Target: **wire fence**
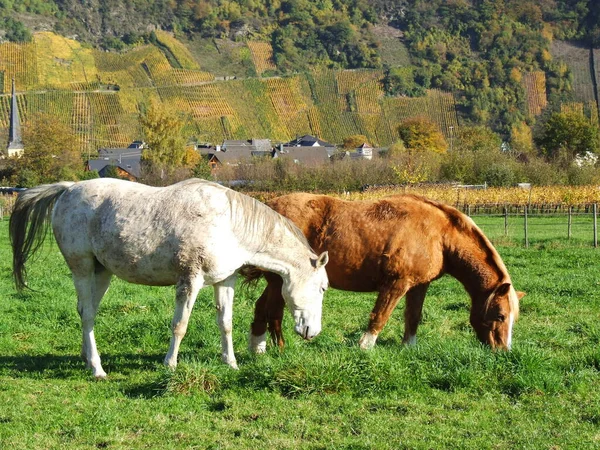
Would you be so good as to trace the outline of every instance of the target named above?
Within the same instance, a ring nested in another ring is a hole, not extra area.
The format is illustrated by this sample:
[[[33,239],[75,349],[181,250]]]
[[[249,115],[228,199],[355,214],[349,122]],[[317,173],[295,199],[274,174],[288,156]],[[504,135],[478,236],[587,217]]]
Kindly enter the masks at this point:
[[[491,240],[496,241],[508,240],[519,243],[525,247],[529,247],[533,243],[556,241],[578,245],[589,245],[598,248],[597,227],[597,204],[589,204],[572,206],[559,204],[561,205],[465,205],[459,206],[460,210],[471,217],[475,222]]]

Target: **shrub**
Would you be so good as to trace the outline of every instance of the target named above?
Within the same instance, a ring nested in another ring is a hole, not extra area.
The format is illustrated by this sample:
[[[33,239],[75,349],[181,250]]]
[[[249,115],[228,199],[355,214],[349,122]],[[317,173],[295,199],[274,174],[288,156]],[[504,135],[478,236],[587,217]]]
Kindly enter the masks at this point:
[[[514,170],[508,164],[498,163],[490,166],[483,170],[482,177],[485,182],[488,186],[495,187],[508,187],[515,184],[516,180]]]
[[[600,183],[600,170],[594,166],[585,166],[579,167],[575,166],[571,166],[567,171],[567,179],[569,185],[594,185]]]

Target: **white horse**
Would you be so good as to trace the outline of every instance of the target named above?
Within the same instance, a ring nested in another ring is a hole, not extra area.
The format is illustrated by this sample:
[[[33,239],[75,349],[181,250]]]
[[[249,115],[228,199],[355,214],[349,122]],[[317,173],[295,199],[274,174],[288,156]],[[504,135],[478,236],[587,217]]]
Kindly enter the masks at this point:
[[[10,219],[10,235],[13,251],[13,273],[18,290],[26,287],[25,265],[30,257],[42,244],[51,222],[56,241],[71,271],[77,294],[83,334],[82,357],[97,379],[106,377],[96,346],[93,328],[100,301],[108,288],[112,275],[132,283],[157,286],[176,285],[176,302],[170,347],[164,361],[171,368],[176,367],[178,351],[199,289],[210,284],[214,287],[218,324],[221,330],[222,360],[233,368],[237,368],[232,341],[232,305],[237,272],[241,266],[252,265],[278,274],[284,279],[282,294],[296,322],[295,331],[307,340],[315,336],[321,331],[322,298],[329,282],[324,267],[328,260],[327,251],[317,256],[311,249],[301,231],[290,221],[256,200],[214,183],[197,179],[191,179],[168,187],[158,188],[116,179],[98,179],[76,183],[63,182],[35,187],[20,193]]]

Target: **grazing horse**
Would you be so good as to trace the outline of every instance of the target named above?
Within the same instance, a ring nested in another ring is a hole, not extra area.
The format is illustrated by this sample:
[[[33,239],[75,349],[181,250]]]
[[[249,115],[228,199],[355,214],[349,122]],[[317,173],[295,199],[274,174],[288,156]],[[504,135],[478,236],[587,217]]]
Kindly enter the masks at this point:
[[[406,295],[404,343],[414,344],[426,293],[430,282],[447,273],[460,280],[471,298],[470,321],[480,341],[494,347],[510,349],[513,324],[518,317],[519,299],[525,294],[515,291],[503,261],[491,243],[471,219],[454,208],[414,195],[397,195],[374,201],[346,201],[328,196],[303,193],[295,193],[276,198],[267,203],[271,207],[297,224],[306,236],[310,245],[317,251],[329,250],[329,262],[326,268],[331,286],[337,289],[359,292],[378,292],[377,300],[370,316],[368,328],[360,340],[360,348],[367,349],[373,347],[377,338],[400,299]],[[275,343],[283,347],[283,338],[281,333],[282,301],[278,291],[282,280],[274,274],[265,274],[267,287],[257,302],[250,337],[250,349],[259,353],[265,351],[267,323]],[[264,275],[254,270],[245,274],[248,282]]]
[[[172,326],[172,339],[164,363],[173,368],[177,365],[177,356],[199,288],[210,285],[214,287],[218,324],[221,330],[222,358],[230,367],[237,368],[232,341],[232,303],[238,269],[246,264],[276,273],[283,279],[280,294],[291,311],[296,323],[295,331],[308,340],[321,331],[322,298],[328,282],[324,267],[328,258],[326,251],[318,257],[312,250],[300,230],[290,221],[254,199],[208,181],[191,179],[162,189],[116,179],[97,179],[77,183],[65,182],[35,187],[19,194],[10,221],[10,234],[13,251],[13,274],[18,289],[25,287],[25,265],[32,254],[41,246],[50,224],[59,247],[71,271],[77,294],[83,334],[82,356],[96,378],[105,378],[94,337],[94,320],[101,300],[108,288],[112,275],[132,283],[159,286],[176,285],[176,303]]]

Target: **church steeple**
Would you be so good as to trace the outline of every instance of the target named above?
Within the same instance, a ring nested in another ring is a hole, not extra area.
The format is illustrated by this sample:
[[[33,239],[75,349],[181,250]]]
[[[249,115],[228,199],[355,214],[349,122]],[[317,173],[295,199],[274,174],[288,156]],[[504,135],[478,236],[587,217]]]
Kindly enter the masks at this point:
[[[24,149],[21,136],[21,126],[18,111],[15,82],[13,77],[12,84],[12,89],[11,108],[10,121],[9,140],[7,150],[7,156],[18,156],[23,153]]]

